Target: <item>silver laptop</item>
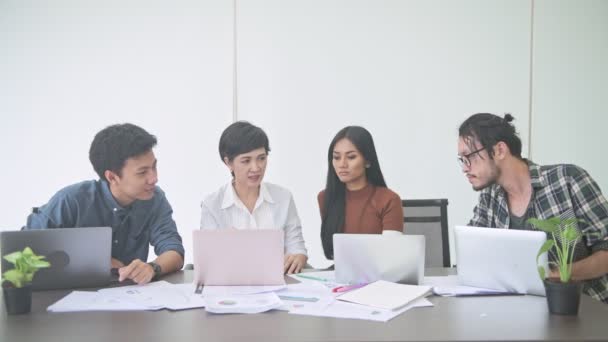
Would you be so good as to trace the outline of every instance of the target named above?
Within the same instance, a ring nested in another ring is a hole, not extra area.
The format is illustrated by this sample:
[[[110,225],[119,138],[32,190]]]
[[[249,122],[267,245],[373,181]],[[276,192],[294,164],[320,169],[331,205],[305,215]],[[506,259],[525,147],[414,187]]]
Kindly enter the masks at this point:
[[[194,282],[198,285],[281,285],[285,284],[284,273],[284,231],[280,229],[246,230],[227,229],[219,229],[215,230],[193,230]]]
[[[340,283],[353,284],[368,283],[380,280],[417,285],[422,282],[424,276],[425,258],[425,237],[421,235],[390,235],[368,234],[333,234],[335,273],[336,281]]]
[[[43,255],[51,264],[50,268],[39,269],[32,280],[32,289],[41,290],[68,288],[97,287],[109,285],[111,277],[111,239],[112,231],[110,227],[92,227],[90,228],[60,228],[36,230],[12,231],[0,232],[0,249],[4,255],[17,251],[22,251],[27,245],[38,255]],[[10,269],[13,265],[2,259],[2,271]]]
[[[516,293],[539,295],[545,296],[544,285],[538,274],[536,260],[537,253],[546,240],[546,232],[536,231],[455,226],[455,235],[458,279],[460,284],[470,286],[487,288]],[[539,259],[539,264],[547,269],[547,257],[545,252]]]

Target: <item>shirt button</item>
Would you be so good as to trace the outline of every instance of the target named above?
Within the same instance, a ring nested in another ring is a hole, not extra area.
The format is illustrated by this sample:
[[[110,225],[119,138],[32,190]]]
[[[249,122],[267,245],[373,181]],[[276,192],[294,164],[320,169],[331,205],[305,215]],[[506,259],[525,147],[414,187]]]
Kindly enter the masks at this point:
[[[117,208],[113,208],[113,211],[116,212],[117,210]]]
[[[114,244],[117,244],[118,242],[118,240],[114,240]]]

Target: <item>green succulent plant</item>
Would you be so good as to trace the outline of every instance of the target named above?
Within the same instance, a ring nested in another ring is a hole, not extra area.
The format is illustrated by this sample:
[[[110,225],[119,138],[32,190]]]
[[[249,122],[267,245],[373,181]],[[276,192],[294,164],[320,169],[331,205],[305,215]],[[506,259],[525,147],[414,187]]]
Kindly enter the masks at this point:
[[[40,269],[50,267],[50,263],[48,261],[44,260],[45,256],[39,256],[35,254],[30,247],[26,247],[21,251],[17,251],[4,256],[5,260],[14,265],[14,268],[4,272],[0,281],[1,285],[6,281],[13,283],[13,287],[20,288],[31,282],[36,272]]]

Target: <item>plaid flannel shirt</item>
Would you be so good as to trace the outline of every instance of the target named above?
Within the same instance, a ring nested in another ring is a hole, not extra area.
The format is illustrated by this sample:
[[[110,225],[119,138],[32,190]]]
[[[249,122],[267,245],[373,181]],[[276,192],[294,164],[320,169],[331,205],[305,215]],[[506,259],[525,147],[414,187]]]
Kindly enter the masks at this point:
[[[574,253],[574,260],[577,261],[586,257],[599,250],[608,250],[608,203],[602,194],[600,188],[587,172],[578,166],[566,164],[539,166],[527,159],[533,191],[530,217],[545,219],[553,217],[575,217],[584,221],[578,224],[578,228],[582,233],[582,243],[578,243]],[[495,184],[481,191],[478,204],[474,210],[474,215],[468,224],[471,226],[501,228],[508,228],[510,219],[507,197],[503,188]],[[608,273],[600,277],[585,281],[583,291],[587,294],[598,300],[608,303]],[[550,260],[554,253],[549,253]]]

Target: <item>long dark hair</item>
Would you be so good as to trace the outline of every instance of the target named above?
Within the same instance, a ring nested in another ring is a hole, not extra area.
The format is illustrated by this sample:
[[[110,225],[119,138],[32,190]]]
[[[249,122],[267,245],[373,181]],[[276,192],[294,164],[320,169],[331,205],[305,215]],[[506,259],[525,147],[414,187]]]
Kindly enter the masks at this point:
[[[385,181],[381,171],[372,135],[365,128],[358,126],[347,126],[339,131],[333,139],[328,150],[328,163],[327,178],[324,199],[324,216],[322,217],[321,234],[321,238],[325,256],[329,259],[333,259],[333,237],[334,233],[342,232],[345,219],[345,204],[346,188],[344,183],[340,181],[333,167],[333,151],[337,142],[345,138],[349,140],[358,150],[362,154],[369,166],[366,170],[367,182],[375,186],[386,187]]]

